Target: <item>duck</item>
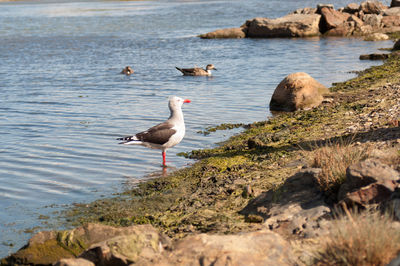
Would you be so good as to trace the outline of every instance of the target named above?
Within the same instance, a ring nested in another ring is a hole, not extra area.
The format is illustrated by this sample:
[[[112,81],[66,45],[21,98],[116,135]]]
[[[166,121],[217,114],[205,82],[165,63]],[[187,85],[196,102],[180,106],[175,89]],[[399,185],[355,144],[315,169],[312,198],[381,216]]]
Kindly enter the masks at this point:
[[[121,74],[129,75],[134,73],[134,71],[130,66],[126,66],[121,72]]]
[[[211,70],[217,70],[213,64],[208,64],[205,69],[199,68],[198,67],[192,68],[182,68],[176,67],[176,69],[180,71],[183,75],[188,76],[211,76]]]
[[[163,162],[162,164],[164,168],[167,167],[166,162],[166,150],[180,143],[184,137],[185,133],[185,126],[182,108],[183,103],[188,103],[192,102],[188,99],[184,99],[176,96],[172,96],[169,100],[168,107],[169,105],[170,115],[166,121],[156,125],[146,130],[131,136],[124,137],[116,139],[122,141],[118,144],[133,145],[141,145],[149,148],[156,149],[160,149],[162,152]]]

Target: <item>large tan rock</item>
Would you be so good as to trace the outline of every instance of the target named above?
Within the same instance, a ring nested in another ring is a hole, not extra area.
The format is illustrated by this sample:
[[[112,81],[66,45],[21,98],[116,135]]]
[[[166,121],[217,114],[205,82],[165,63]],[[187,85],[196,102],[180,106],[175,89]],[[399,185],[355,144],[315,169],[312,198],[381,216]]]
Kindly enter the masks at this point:
[[[240,27],[242,28],[235,28],[221,29],[208,33],[199,35],[200,38],[207,39],[226,38],[245,38],[246,36],[246,30],[248,29]]]
[[[274,19],[264,18],[255,18],[246,22],[248,29],[247,37],[258,38],[290,37],[305,37],[316,36],[320,34],[319,28],[319,24],[321,16],[318,14],[290,14],[283,17]]]
[[[383,27],[389,27],[387,28],[393,27],[400,26],[400,16],[383,16],[382,20],[381,22]]]
[[[379,14],[383,12],[383,11],[389,7],[386,6],[382,3],[378,1],[365,1],[360,4],[360,11],[361,11],[366,14]]]
[[[172,247],[172,252],[166,255],[162,261],[152,265],[213,265],[217,266],[230,265],[289,265],[293,265],[293,255],[291,249],[290,244],[277,234],[269,230],[231,235],[216,235],[202,234],[189,236],[175,243]]]
[[[399,7],[395,7],[387,9],[383,12],[383,16],[400,16],[400,5]]]
[[[63,258],[73,258],[79,255],[86,249],[94,244],[99,243],[111,238],[126,235],[135,235],[141,239],[149,237],[154,242],[165,242],[169,239],[160,234],[155,228],[150,225],[139,225],[121,228],[97,224],[88,224],[71,230],[65,231],[48,231],[40,232],[31,238],[27,246],[24,247],[4,260],[4,263],[12,265],[17,264],[40,265],[51,265]],[[142,244],[139,240],[136,247],[140,248]]]
[[[351,15],[348,13],[343,13],[330,8],[324,7],[320,10],[322,18],[321,16],[321,18],[320,29],[323,33],[331,29],[341,26],[346,23],[346,22],[349,18]]]
[[[298,72],[289,75],[282,80],[275,90],[272,96],[270,103],[270,109],[278,111],[293,111],[301,109],[306,109],[310,108],[315,107],[321,104],[323,99],[323,95],[329,91],[327,87],[318,82],[306,73],[302,72]]]

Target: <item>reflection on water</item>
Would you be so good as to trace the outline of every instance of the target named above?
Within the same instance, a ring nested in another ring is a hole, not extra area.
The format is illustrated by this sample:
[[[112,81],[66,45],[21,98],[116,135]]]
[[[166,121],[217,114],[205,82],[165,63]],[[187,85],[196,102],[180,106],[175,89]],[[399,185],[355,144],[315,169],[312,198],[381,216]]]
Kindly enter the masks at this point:
[[[319,1],[290,1],[281,6],[275,1],[211,1],[159,1],[47,3],[12,2],[0,4],[0,137],[0,238],[3,244],[13,243],[15,247],[0,248],[0,257],[22,245],[29,235],[22,233],[25,228],[51,227],[53,220],[39,220],[39,215],[54,216],[53,212],[73,202],[87,202],[135,185],[143,179],[163,175],[194,162],[174,154],[212,146],[240,130],[222,131],[205,136],[195,132],[223,123],[248,123],[265,119],[269,116],[268,103],[275,87],[288,74],[301,71],[306,72],[325,85],[353,77],[347,71],[364,69],[373,63],[358,60],[359,54],[375,52],[379,47],[390,47],[392,42],[362,42],[356,39],[342,39],[338,38],[280,39],[202,40],[195,35],[226,27],[237,27],[247,19],[258,16],[278,17],[302,6],[315,6]],[[192,99],[192,103],[183,109],[186,123],[186,136],[180,144],[167,151],[170,168],[162,169],[160,151],[137,146],[129,147],[117,144],[116,138],[144,130],[170,116],[167,104],[170,95]],[[175,67],[204,66],[211,63],[219,69],[210,77],[184,77]],[[136,72],[129,76],[119,74],[122,68],[131,65]],[[344,5],[345,1],[334,1],[336,6]]]

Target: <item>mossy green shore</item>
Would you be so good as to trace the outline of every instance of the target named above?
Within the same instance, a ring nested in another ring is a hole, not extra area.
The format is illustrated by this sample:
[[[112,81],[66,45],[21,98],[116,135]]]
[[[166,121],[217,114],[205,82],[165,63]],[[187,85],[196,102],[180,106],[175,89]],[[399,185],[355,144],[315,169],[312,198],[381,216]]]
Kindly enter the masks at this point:
[[[338,138],[343,139],[350,138],[354,141],[377,141],[381,131],[392,128],[399,138],[400,133],[389,112],[386,117],[380,117],[369,130],[360,130],[349,133],[347,128],[358,121],[361,114],[366,114],[376,110],[384,110],[397,103],[398,99],[387,94],[384,88],[386,84],[398,84],[400,80],[400,59],[393,55],[382,65],[372,67],[360,73],[356,78],[334,85],[331,89],[330,101],[325,102],[319,107],[311,110],[280,114],[266,121],[246,125],[244,132],[232,137],[217,148],[193,151],[186,156],[198,160],[194,165],[177,171],[165,177],[156,178],[142,183],[136,188],[125,192],[115,197],[77,206],[68,211],[67,219],[75,225],[91,222],[99,222],[111,225],[125,226],[150,223],[171,237],[178,238],[193,232],[209,232],[228,233],[258,229],[261,224],[253,223],[262,220],[244,216],[239,213],[248,203],[250,199],[265,191],[273,189],[279,190],[279,186],[289,177],[309,163],[304,158],[305,148],[311,152],[316,143],[323,143]]]
[[[357,77],[334,85],[320,107],[309,110],[278,114],[266,121],[245,125],[222,125],[216,129],[233,128],[243,126],[244,130],[214,149],[196,150],[184,155],[197,160],[192,166],[141,183],[135,188],[106,199],[101,199],[88,204],[77,204],[63,213],[62,218],[66,220],[69,227],[85,224],[91,222],[117,226],[127,226],[135,224],[151,224],[163,233],[175,239],[197,232],[225,234],[258,230],[266,225],[262,223],[266,218],[255,214],[241,212],[253,199],[267,191],[274,192],[273,201],[279,202],[284,194],[282,186],[285,181],[303,168],[312,166],[312,159],[316,151],[326,144],[338,142],[353,143],[359,146],[368,145],[378,149],[394,148],[397,152],[400,148],[400,57],[394,51],[382,65],[372,67],[359,73]],[[59,231],[55,241],[48,242],[68,251],[75,256],[85,249],[85,245],[80,243],[65,247],[65,238],[70,237],[68,231]],[[333,205],[337,200],[330,190],[325,190],[326,202]],[[398,159],[394,168],[399,169]],[[204,133],[215,131],[211,128]],[[291,236],[283,235],[286,239]]]

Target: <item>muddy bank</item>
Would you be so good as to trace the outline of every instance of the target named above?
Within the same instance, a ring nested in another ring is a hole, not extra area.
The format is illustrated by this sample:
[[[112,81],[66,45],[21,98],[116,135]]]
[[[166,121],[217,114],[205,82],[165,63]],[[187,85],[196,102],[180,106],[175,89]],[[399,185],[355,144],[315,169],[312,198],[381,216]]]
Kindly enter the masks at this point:
[[[104,225],[90,224],[70,231],[42,232],[35,236],[27,246],[1,262],[5,265],[22,264],[40,264],[49,265],[62,257],[74,258],[85,252],[85,259],[91,259],[89,250],[103,250],[104,254],[116,243],[125,243],[133,257],[119,257],[125,264],[136,263],[146,265],[158,263],[166,265],[180,263],[171,259],[178,257],[187,264],[216,261],[227,262],[226,251],[213,244],[231,240],[219,238],[225,234],[234,241],[243,242],[246,252],[257,251],[258,262],[270,261],[271,257],[264,250],[256,250],[254,244],[260,246],[266,238],[277,244],[271,248],[277,261],[285,260],[285,264],[293,263],[282,257],[283,251],[297,262],[305,263],[311,259],[298,250],[312,250],[317,246],[322,246],[325,236],[329,231],[335,207],[346,198],[338,195],[343,181],[330,184],[320,179],[320,174],[327,170],[318,159],[325,147],[333,149],[333,154],[352,155],[351,165],[367,158],[375,160],[374,165],[385,164],[380,169],[399,170],[400,128],[400,58],[394,55],[389,57],[383,64],[363,71],[356,78],[334,85],[320,106],[311,110],[280,114],[269,120],[246,125],[243,133],[233,137],[217,148],[194,151],[185,155],[198,160],[192,167],[183,169],[164,177],[157,178],[141,184],[135,189],[125,192],[110,199],[102,199],[89,204],[73,207],[65,215],[69,225],[84,225],[90,223],[99,223]],[[362,208],[389,203],[397,197],[391,194],[381,202],[361,200],[353,203]],[[205,250],[197,250],[191,258],[185,257],[201,244],[191,247],[190,243],[203,243],[207,240],[213,253],[209,253]],[[240,263],[244,257],[239,254],[233,259]],[[129,235],[129,239],[116,238],[122,235]],[[393,177],[395,187],[397,183],[396,171]],[[352,195],[346,200],[356,200]],[[380,183],[373,181],[368,186]],[[389,254],[387,261],[394,255]],[[310,261],[319,261],[315,257]],[[118,227],[104,227],[110,225]]]

